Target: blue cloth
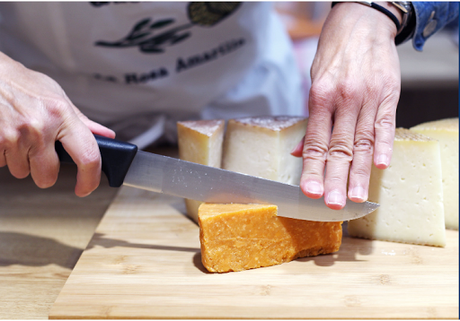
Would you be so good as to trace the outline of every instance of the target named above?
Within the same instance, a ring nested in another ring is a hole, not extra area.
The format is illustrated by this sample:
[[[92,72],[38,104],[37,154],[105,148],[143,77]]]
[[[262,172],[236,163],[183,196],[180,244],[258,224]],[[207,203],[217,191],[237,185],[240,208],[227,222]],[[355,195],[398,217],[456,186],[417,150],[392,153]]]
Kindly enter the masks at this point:
[[[421,2],[415,1],[411,3],[413,4],[416,20],[415,32],[412,38],[413,47],[417,50],[421,51],[427,39],[450,23],[453,23],[456,19],[458,27],[459,11],[459,2]]]

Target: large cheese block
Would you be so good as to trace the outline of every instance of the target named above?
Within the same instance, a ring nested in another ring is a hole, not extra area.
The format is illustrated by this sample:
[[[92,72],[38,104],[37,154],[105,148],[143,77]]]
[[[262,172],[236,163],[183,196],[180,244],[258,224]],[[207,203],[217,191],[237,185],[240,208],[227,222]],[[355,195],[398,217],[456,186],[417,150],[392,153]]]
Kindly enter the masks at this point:
[[[182,121],[177,123],[178,137],[178,146],[180,159],[213,167],[221,168],[222,150],[225,122],[224,120],[197,120],[195,121]],[[201,202],[193,200],[186,199],[185,202],[188,216],[198,223],[198,208]]]
[[[458,118],[450,118],[429,122],[423,123],[411,128],[412,130],[430,137],[439,141],[440,145],[443,185],[444,205],[446,227],[452,229],[458,229],[459,213],[459,125]]]
[[[277,207],[273,205],[249,204],[217,204],[203,203],[199,209],[200,238],[202,262],[209,272],[223,272],[238,271],[275,265],[290,261],[300,257],[312,256],[331,253],[338,251],[341,244],[342,234],[341,222],[313,222],[286,218],[277,216]]]
[[[395,135],[392,160],[390,166],[384,170],[373,167],[371,172],[369,192],[369,200],[379,203],[380,207],[372,213],[362,218],[348,222],[348,233],[352,236],[381,240],[435,246],[445,246],[445,228],[440,154],[438,141],[429,138],[425,136],[406,129],[398,128]]]
[[[223,168],[229,170],[278,181],[285,183],[298,185],[300,181],[300,177],[302,169],[302,159],[291,155],[290,152],[300,141],[305,134],[307,123],[307,118],[291,116],[267,116],[265,117],[250,117],[230,120],[228,123],[224,141]]]

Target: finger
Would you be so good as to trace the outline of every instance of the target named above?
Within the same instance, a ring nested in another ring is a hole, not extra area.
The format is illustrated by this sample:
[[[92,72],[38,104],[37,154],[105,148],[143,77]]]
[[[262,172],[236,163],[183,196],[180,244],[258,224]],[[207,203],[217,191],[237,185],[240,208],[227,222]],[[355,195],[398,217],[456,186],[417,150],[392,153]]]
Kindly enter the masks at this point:
[[[5,160],[11,174],[18,179],[22,179],[28,176],[30,172],[29,166],[28,155],[28,145],[25,144],[20,140],[19,135],[9,135],[5,140],[7,141],[6,145],[7,147],[4,153],[5,157]]]
[[[89,120],[86,122],[85,123],[90,130],[93,134],[99,135],[110,138],[115,138],[116,135],[114,131],[108,128],[93,121]]]
[[[349,110],[356,110],[357,109],[342,108],[336,111],[333,132],[331,137],[327,159],[327,162],[324,187],[325,191],[325,204],[332,209],[340,209],[344,207],[346,203],[346,192],[350,165],[353,158],[353,146],[355,130],[357,119],[357,115]]]
[[[7,165],[5,155],[5,150],[1,147],[2,145],[0,142],[0,168],[1,168]]]
[[[302,155],[303,148],[305,140],[305,135],[301,140],[294,148],[291,152],[290,154],[295,157],[301,157]]]
[[[75,189],[75,195],[82,197],[87,196],[99,186],[101,174],[101,158],[99,149],[93,134],[88,129],[88,128],[77,119],[78,125],[68,126],[73,130],[66,129],[60,132],[57,138],[62,144],[64,148],[71,157],[77,166],[78,170],[77,175],[77,181]]]
[[[384,169],[388,167],[390,163],[392,154],[395,131],[396,123],[396,111],[399,95],[399,91],[389,96],[382,103],[377,113],[375,123],[375,140],[374,163],[377,168]]]
[[[368,196],[369,180],[372,167],[372,160],[374,148],[374,123],[377,110],[370,105],[362,108],[359,115],[355,134],[353,150],[353,157],[350,169],[348,195],[349,199],[355,202],[363,202],[367,200]]]
[[[81,113],[79,109],[72,104],[73,108],[75,112],[79,118],[90,130],[93,134],[99,135],[110,138],[115,138],[115,132],[112,130],[104,126],[89,119],[82,113]],[[69,99],[69,103],[71,103],[70,101]]]
[[[30,169],[31,176],[36,185],[41,188],[48,188],[52,186],[56,183],[58,176],[60,164],[56,153],[54,147],[54,141],[50,141],[49,143],[45,144],[38,144],[32,148],[29,153],[29,157]]]
[[[3,151],[4,152],[0,152],[0,168],[5,167],[6,165],[5,152]]]
[[[316,199],[322,197],[324,192],[324,172],[332,126],[332,114],[330,109],[324,106],[330,106],[330,101],[315,98],[314,95],[310,94],[310,115],[307,128],[302,155],[303,159],[303,168],[300,182],[300,186],[304,194],[309,197]]]

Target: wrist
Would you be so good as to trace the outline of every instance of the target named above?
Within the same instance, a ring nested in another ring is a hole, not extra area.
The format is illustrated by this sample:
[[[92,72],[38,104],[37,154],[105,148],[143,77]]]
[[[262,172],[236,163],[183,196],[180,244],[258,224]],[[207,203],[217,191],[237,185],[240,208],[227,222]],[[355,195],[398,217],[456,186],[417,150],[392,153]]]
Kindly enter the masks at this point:
[[[396,46],[403,43],[412,37],[413,33],[415,29],[415,20],[413,11],[413,7],[411,2],[399,2],[377,2],[378,4],[386,9],[393,14],[400,23],[400,27],[397,32],[395,39]]]
[[[377,2],[373,1],[346,1],[344,2],[332,2],[332,9],[337,4],[348,4],[345,6],[352,4],[354,12],[359,5],[371,8],[379,12],[391,20],[392,20],[396,28],[395,41],[397,45],[404,42],[411,37],[414,29],[413,8],[411,2],[387,2],[381,1]]]
[[[345,1],[343,2],[332,2],[332,8],[336,9],[339,15],[350,15],[355,16],[357,20],[359,16],[371,21],[373,27],[377,28],[378,32],[388,31],[388,35],[394,40],[400,27],[400,20],[403,16],[400,14],[396,15],[391,11],[387,9],[390,8],[391,4],[387,2],[359,1]]]
[[[402,24],[403,20],[403,12],[390,2],[382,1],[381,3],[380,1],[375,3],[383,7],[389,11],[396,17],[400,24]]]

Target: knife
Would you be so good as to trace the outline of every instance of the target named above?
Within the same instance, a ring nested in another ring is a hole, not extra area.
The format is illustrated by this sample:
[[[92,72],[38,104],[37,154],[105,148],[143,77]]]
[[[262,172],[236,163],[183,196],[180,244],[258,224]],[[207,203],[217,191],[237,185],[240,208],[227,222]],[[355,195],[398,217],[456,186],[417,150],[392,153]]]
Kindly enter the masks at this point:
[[[368,202],[360,203],[348,202],[342,210],[332,210],[325,205],[322,199],[311,199],[304,195],[299,186],[282,183],[257,177],[194,163],[174,158],[138,150],[137,146],[126,142],[95,135],[102,156],[102,171],[106,174],[110,186],[117,187],[124,185],[204,202],[217,203],[249,203],[274,204],[278,206],[278,216],[315,221],[346,221],[355,219],[365,216],[379,207],[376,203]],[[74,162],[58,140],[54,146],[61,162],[66,163]]]

